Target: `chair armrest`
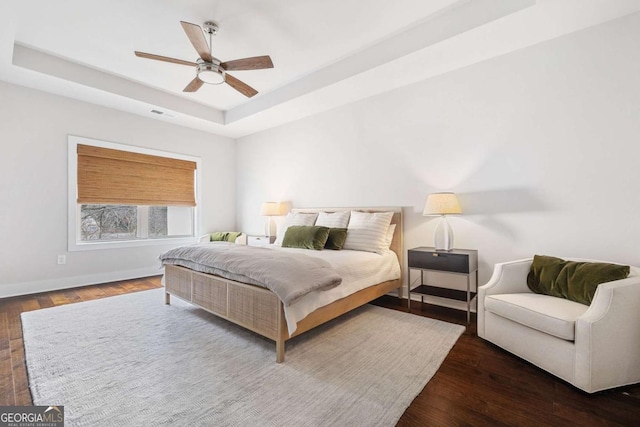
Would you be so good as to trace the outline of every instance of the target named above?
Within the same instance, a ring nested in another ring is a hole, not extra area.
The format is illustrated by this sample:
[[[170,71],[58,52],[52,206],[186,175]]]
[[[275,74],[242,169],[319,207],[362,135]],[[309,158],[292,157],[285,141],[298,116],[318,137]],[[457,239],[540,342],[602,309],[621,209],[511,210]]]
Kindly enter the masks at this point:
[[[634,302],[634,298],[640,298],[640,277],[634,276],[623,279],[600,284],[597,289],[589,309],[576,321],[581,322],[587,322],[592,324],[603,321],[607,318],[612,318],[628,312],[636,314],[640,317],[640,307]]]
[[[640,277],[634,276],[625,279],[604,283],[599,285],[589,308],[576,322],[575,344],[576,348],[576,380],[585,390],[596,391],[615,385],[631,384],[640,381],[640,313]]]
[[[525,259],[520,260],[496,264],[491,278],[485,285],[478,287],[477,304],[477,335],[485,339],[485,322],[484,301],[486,296],[496,294],[521,293],[530,292],[526,282],[526,278],[531,266],[533,259]]]
[[[498,294],[505,294],[531,292],[527,285],[526,279],[533,259],[524,259],[520,260],[495,264],[494,270],[492,276],[488,282],[479,288],[479,294],[482,296]]]

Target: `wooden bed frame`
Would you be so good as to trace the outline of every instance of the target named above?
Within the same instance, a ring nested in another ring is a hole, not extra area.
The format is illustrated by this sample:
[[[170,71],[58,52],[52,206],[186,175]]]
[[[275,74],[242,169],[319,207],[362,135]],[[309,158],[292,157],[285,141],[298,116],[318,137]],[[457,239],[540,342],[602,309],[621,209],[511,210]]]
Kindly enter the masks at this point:
[[[271,291],[261,287],[234,281],[210,274],[197,272],[181,266],[165,265],[165,305],[170,303],[171,294],[276,342],[276,360],[279,364],[284,361],[285,341],[371,301],[397,288],[399,297],[402,297],[402,278],[373,285],[316,310],[297,323],[297,328],[293,335],[289,335],[284,314],[282,301]],[[370,212],[394,211],[391,224],[396,224],[391,250],[396,253],[402,270],[403,260],[403,226],[402,207],[383,207],[381,208],[341,208],[293,209],[292,212],[331,212],[356,210]]]

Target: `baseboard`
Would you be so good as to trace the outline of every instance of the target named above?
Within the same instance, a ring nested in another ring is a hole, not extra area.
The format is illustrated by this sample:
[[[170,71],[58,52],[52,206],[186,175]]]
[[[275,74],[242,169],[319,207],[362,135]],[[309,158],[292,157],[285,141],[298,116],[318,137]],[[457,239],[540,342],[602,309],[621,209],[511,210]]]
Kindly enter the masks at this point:
[[[12,284],[0,285],[0,298],[4,298],[58,290],[111,282],[159,275],[163,273],[163,270],[156,267],[150,267],[130,270],[99,273],[88,275],[60,278]]]

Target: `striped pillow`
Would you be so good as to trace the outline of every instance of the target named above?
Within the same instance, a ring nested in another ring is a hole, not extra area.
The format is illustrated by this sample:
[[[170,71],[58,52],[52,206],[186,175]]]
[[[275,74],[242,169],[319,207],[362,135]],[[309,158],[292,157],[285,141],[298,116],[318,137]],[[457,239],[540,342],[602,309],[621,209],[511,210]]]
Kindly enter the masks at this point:
[[[343,249],[357,250],[377,253],[381,254],[388,250],[388,246],[386,246],[386,238],[388,229],[393,216],[393,212],[379,212],[371,213],[356,211],[351,211],[347,237]]]
[[[313,226],[315,222],[318,215],[317,213],[289,213],[286,217],[283,224],[277,228],[277,237],[273,245],[277,245],[281,246],[286,232],[289,226],[296,225],[309,226]]]
[[[319,214],[315,224],[317,226],[323,226],[331,228],[347,228],[349,221],[350,211],[340,211],[338,212],[319,212]]]

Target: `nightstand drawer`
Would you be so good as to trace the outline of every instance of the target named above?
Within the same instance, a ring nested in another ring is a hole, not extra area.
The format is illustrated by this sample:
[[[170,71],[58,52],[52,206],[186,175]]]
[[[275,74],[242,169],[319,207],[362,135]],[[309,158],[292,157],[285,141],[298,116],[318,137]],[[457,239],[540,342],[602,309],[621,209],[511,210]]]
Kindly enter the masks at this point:
[[[455,250],[455,252],[436,251],[432,248],[417,248],[408,251],[408,266],[411,268],[425,269],[461,273],[469,273],[477,269],[477,251],[469,251]]]
[[[249,235],[248,237],[247,235],[247,245],[252,246],[260,246],[269,245],[270,243],[270,238],[266,236],[253,236]]]

